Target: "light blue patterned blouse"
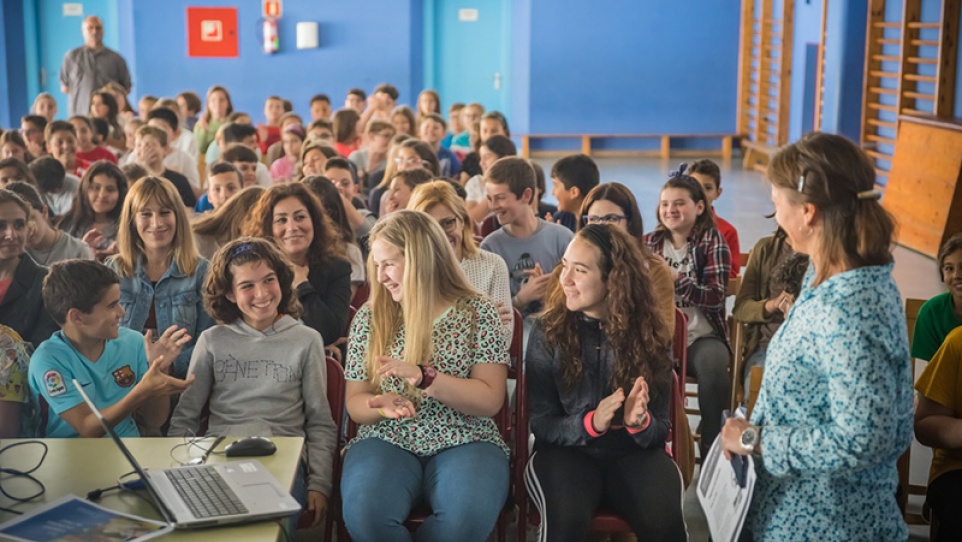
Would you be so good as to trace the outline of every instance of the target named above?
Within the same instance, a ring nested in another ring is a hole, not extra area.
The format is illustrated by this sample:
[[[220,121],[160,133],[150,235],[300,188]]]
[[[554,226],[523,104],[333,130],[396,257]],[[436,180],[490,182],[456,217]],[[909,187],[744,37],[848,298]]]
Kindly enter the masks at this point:
[[[906,326],[900,295],[891,275],[893,264],[861,268],[841,273],[812,288],[813,272],[810,268],[796,302],[772,340],[768,350],[763,384],[751,420],[762,427],[762,456],[748,525],[757,540],[882,541],[906,540],[907,530],[895,501],[897,482],[896,460],[911,443],[913,427],[913,394]]]

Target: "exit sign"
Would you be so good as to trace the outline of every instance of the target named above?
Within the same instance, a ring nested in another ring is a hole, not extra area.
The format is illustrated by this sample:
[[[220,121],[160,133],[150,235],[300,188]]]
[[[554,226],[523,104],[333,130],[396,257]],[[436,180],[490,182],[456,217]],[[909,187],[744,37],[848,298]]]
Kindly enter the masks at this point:
[[[282,14],[282,0],[262,0],[262,16],[266,18],[268,17],[273,18],[280,18]]]

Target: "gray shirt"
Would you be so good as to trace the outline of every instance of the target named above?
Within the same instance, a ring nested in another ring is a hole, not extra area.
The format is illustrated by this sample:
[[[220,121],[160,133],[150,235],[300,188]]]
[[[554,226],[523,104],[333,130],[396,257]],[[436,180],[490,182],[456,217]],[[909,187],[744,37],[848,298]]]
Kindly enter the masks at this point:
[[[60,236],[48,251],[41,251],[29,248],[28,252],[38,264],[48,267],[56,262],[69,259],[81,259],[90,260],[94,259],[93,253],[88,245],[79,239],[61,231]]]
[[[131,87],[131,78],[125,61],[120,54],[106,47],[96,50],[84,45],[69,51],[64,58],[60,74],[60,82],[69,89],[69,97],[68,112],[69,116],[78,115],[88,115],[91,95],[110,81],[115,81],[129,91]]]

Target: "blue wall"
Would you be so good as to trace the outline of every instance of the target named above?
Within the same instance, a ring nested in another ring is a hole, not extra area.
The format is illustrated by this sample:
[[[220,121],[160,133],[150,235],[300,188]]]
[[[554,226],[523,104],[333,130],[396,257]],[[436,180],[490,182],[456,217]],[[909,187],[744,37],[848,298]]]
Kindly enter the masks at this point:
[[[134,65],[134,100],[141,94],[172,96],[185,89],[193,90],[203,97],[208,87],[215,84],[225,85],[231,92],[235,110],[248,112],[256,122],[263,120],[264,99],[273,93],[292,100],[297,112],[307,116],[310,96],[320,92],[329,93],[335,108],[341,107],[348,88],[357,86],[370,90],[382,82],[391,82],[399,88],[402,102],[413,102],[422,86],[422,22],[421,3],[417,0],[359,0],[348,2],[329,0],[285,0],[279,25],[280,51],[272,55],[263,54],[261,47],[260,2],[239,2],[228,0],[204,0],[204,7],[238,7],[239,58],[187,58],[186,7],[198,4],[192,0],[169,0],[162,2],[147,2],[130,0],[118,0],[120,18],[131,31],[121,31],[122,52]],[[308,50],[296,50],[296,24],[300,21],[317,21],[320,29],[320,48]]]
[[[4,29],[0,37],[0,127],[15,126],[19,128],[21,112],[29,106],[26,86],[22,84],[26,77],[26,60],[22,22],[24,17],[22,5],[18,2],[5,2],[0,7],[0,28]]]
[[[791,103],[789,129],[789,140],[795,140],[801,137],[804,127],[807,123],[803,120],[805,90],[808,85],[806,74],[806,48],[808,44],[816,44],[820,43],[822,1],[817,0],[809,3],[798,0],[795,4],[793,42],[792,55]]]

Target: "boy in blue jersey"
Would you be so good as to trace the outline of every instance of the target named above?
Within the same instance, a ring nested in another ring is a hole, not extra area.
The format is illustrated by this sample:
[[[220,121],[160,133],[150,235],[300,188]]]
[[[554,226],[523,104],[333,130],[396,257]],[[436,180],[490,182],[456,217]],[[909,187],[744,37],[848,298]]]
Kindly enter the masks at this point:
[[[167,375],[168,368],[190,338],[184,329],[169,328],[154,342],[149,331],[147,336],[119,326],[124,310],[120,304],[119,278],[112,270],[95,261],[67,260],[52,265],[43,285],[43,299],[47,310],[61,329],[37,348],[29,365],[29,383],[39,417],[38,436],[55,437],[102,437],[104,430],[71,382],[76,379],[120,437],[137,437],[141,436],[132,415],[138,413],[146,427],[160,427],[167,419],[170,409],[170,395],[183,392],[194,378],[179,380]]]

